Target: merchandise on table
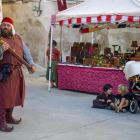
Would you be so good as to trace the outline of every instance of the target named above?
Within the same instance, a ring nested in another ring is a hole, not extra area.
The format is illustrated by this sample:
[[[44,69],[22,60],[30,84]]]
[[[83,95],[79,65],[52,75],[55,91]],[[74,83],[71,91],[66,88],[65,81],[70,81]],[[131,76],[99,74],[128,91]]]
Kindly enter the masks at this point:
[[[101,49],[101,45],[96,43],[92,44],[88,42],[84,43],[86,42],[77,43],[79,42],[74,42],[73,46],[71,46],[71,56],[66,56],[66,61],[67,63],[71,63],[76,65],[80,65],[87,66],[85,65],[92,67],[100,67],[115,68],[119,68],[124,67],[127,62],[130,61],[140,61],[140,47],[138,47],[138,42],[136,41],[132,41],[132,44],[130,44],[130,48],[129,48],[124,52],[124,47],[122,46],[116,45],[112,45],[112,48],[106,47],[104,49],[104,54],[100,54]],[[138,48],[137,50],[135,49]]]
[[[80,47],[84,48],[85,44],[85,42],[80,42]]]
[[[138,47],[138,42],[136,41],[132,41],[132,43],[131,47],[134,47],[135,49],[135,54],[136,52],[136,47]]]

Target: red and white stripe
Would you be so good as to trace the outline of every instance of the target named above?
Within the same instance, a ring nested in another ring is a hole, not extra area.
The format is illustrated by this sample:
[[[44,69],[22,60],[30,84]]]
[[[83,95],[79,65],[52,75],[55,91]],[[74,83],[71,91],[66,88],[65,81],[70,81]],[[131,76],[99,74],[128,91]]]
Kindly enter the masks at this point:
[[[63,26],[64,24],[68,25],[75,24],[90,23],[98,23],[113,22],[118,22],[116,21],[124,22],[128,22],[133,23],[131,22],[138,21],[140,24],[140,17],[128,16],[117,15],[113,16],[111,15],[107,15],[105,16],[92,17],[80,18],[73,18],[66,20],[62,21],[64,20],[62,20],[58,22],[59,24],[59,26]]]

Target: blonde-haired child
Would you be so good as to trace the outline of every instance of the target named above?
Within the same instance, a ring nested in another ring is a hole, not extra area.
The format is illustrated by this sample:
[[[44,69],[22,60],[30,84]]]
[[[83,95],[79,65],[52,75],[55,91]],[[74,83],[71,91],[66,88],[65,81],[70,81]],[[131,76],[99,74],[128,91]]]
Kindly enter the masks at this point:
[[[124,113],[126,113],[126,111],[129,111],[130,107],[129,102],[129,98],[128,89],[126,85],[122,84],[118,86],[118,94],[115,101],[115,111],[117,114],[120,110],[121,111]],[[117,105],[117,101],[119,100],[119,105]]]

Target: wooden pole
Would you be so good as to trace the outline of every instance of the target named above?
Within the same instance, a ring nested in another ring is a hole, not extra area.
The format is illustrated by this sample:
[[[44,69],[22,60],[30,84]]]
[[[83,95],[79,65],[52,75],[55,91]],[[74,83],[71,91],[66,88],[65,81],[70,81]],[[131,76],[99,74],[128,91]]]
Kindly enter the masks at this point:
[[[9,47],[7,51],[9,52],[23,64],[29,69],[31,70],[32,68],[25,60],[16,53],[13,49]],[[0,44],[3,44],[4,42],[0,37]]]

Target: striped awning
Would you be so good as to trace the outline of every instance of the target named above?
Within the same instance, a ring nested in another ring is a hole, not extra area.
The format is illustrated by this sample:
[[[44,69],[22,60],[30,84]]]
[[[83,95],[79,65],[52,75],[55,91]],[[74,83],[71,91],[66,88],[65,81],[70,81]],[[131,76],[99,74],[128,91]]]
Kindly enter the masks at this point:
[[[99,23],[97,24],[106,23],[111,23],[109,22],[113,23],[120,22],[118,23],[126,22],[133,23],[134,21],[140,23],[140,17],[128,16],[117,15],[115,16],[108,15],[106,16],[90,17],[83,18],[79,18],[73,19],[63,20],[59,21],[59,26],[63,26],[64,24],[68,25],[73,24],[80,24],[84,23],[82,24],[91,23]]]
[[[110,23],[114,24],[119,23],[126,23],[126,22],[131,24],[132,23],[137,22],[137,27],[140,22],[140,5],[135,2],[135,0],[87,0],[87,1],[72,7],[68,9],[53,15],[52,16],[52,22],[55,22],[55,24],[59,24],[59,26],[67,25],[80,24],[102,24],[104,25]]]

